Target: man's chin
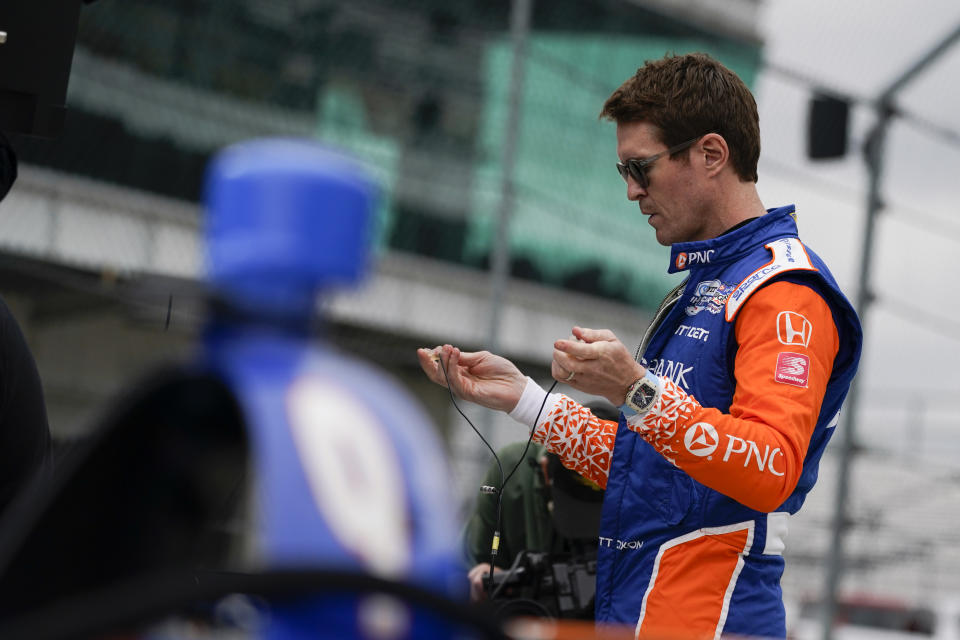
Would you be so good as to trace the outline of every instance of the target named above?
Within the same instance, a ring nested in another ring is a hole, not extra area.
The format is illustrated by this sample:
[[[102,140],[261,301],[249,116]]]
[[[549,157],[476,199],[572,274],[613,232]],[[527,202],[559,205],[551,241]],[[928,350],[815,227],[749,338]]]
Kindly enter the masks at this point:
[[[656,239],[658,243],[664,246],[669,246],[672,244],[672,240],[667,232],[660,225],[660,214],[652,213],[647,215],[647,224],[654,228]]]
[[[670,246],[673,244],[673,240],[668,233],[664,230],[655,228],[655,235],[657,242],[663,246]]]

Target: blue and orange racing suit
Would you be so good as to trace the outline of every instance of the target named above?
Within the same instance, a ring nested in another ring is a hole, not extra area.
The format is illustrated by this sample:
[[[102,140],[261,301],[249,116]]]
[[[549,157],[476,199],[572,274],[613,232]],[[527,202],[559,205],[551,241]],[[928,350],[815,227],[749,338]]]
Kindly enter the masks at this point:
[[[596,610],[597,620],[635,625],[637,638],[713,638],[728,634],[784,638],[786,632],[780,584],[788,516],[799,509],[816,480],[819,461],[837,423],[840,409],[859,362],[862,338],[858,317],[821,259],[798,240],[792,205],[774,210],[716,239],[673,245],[670,272],[689,271],[689,277],[657,320],[640,360],[657,378],[662,392],[650,411],[614,422],[599,420],[580,404],[561,394],[550,394],[533,438],[561,457],[565,464],[606,488],[601,527]],[[529,379],[524,396],[510,415],[531,426],[546,392]]]

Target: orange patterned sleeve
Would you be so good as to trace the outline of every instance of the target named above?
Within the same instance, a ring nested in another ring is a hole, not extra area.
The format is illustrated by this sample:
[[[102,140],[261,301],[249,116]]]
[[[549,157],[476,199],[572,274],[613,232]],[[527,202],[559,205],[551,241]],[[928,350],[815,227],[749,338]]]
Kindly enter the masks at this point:
[[[575,471],[602,487],[606,487],[618,422],[599,419],[587,408],[565,395],[556,393],[549,394],[529,377],[519,403],[508,415],[533,429],[532,439],[559,456],[564,466]]]
[[[573,470],[605,489],[609,471],[618,423],[599,419],[588,409],[574,400],[562,394],[551,395],[552,402],[546,418],[537,425],[533,435],[533,440],[544,445],[547,450],[558,455],[564,466]]]

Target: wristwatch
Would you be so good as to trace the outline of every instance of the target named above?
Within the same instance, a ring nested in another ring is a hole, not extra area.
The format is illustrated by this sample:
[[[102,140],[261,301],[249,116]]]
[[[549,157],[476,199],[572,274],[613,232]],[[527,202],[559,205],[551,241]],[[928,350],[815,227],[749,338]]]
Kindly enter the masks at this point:
[[[648,370],[644,377],[638,379],[629,387],[624,404],[620,406],[620,410],[627,416],[646,412],[655,404],[660,395],[661,390],[659,378],[653,374]]]

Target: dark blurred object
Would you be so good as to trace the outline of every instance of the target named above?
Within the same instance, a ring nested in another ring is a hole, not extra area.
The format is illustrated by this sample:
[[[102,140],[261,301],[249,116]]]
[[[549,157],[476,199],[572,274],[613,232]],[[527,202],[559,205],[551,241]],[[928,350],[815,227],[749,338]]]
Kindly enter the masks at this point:
[[[211,154],[184,148],[168,138],[131,130],[118,118],[94,113],[79,107],[71,107],[66,116],[66,126],[61,136],[55,141],[20,135],[9,136],[21,163],[37,165],[60,171],[193,202],[200,200],[204,169]]]
[[[604,493],[603,489],[578,473],[563,466],[558,456],[537,448],[524,456],[539,473],[524,474],[520,465],[515,483],[526,481],[525,485],[505,487],[503,506],[505,510],[501,532],[500,549],[511,564],[498,566],[507,570],[484,577],[485,590],[498,617],[508,619],[520,616],[590,620],[594,618],[594,603],[600,522]],[[492,501],[484,504],[478,500],[477,511],[466,527],[467,541],[471,540],[471,532],[479,532],[479,539],[488,539],[493,527],[482,522],[491,520]],[[584,405],[600,420],[614,421],[619,420],[619,409],[602,399]],[[510,448],[526,444],[521,442],[501,449],[501,463],[506,468],[512,467],[508,460]],[[529,534],[545,529],[548,533],[547,543]],[[524,544],[528,547],[511,555],[509,550]],[[490,468],[484,483],[494,477],[495,468]]]
[[[0,389],[0,483],[0,513],[35,476],[49,472],[51,441],[42,384],[36,363],[19,324],[4,300],[0,298],[0,370],[4,371]],[[0,202],[8,194],[17,177],[17,156],[8,139],[0,132]]]
[[[511,568],[507,572],[493,574],[489,581],[494,606],[498,617],[505,619],[526,616],[588,620],[594,619],[594,604],[596,585],[596,550],[582,555],[535,553],[524,551],[517,555]]]
[[[811,100],[809,108],[807,154],[810,159],[831,159],[842,158],[847,153],[847,147],[849,112],[849,101],[826,95],[815,95]]]
[[[550,493],[553,506],[551,513],[554,526],[560,535],[571,540],[588,540],[595,545],[599,531],[604,492],[602,488],[574,471],[564,467],[558,456],[551,453],[547,455],[547,474],[550,479]],[[594,400],[584,405],[600,420],[619,421],[619,410],[608,402],[601,400]]]
[[[51,138],[58,136],[63,129],[67,87],[78,28],[80,0],[4,0],[0,5],[0,69],[0,130]]]
[[[5,197],[11,188],[15,181],[17,176],[17,156],[8,139],[0,132],[0,202]]]
[[[576,540],[589,540],[595,543],[598,535],[604,492],[599,486],[574,471],[564,467],[558,456],[552,453],[547,455],[548,475],[550,479],[551,497],[553,504],[553,523],[558,533],[564,537]]]
[[[48,606],[58,601],[165,570],[223,569],[239,543],[248,453],[243,417],[232,393],[219,379],[203,373],[177,368],[150,373],[109,410],[92,436],[63,458],[49,478],[40,478],[17,497],[0,520],[0,621]]]
[[[32,353],[17,320],[4,300],[0,297],[0,370],[3,374],[0,384],[0,514],[37,475],[44,476],[49,472],[51,441],[41,378]]]

